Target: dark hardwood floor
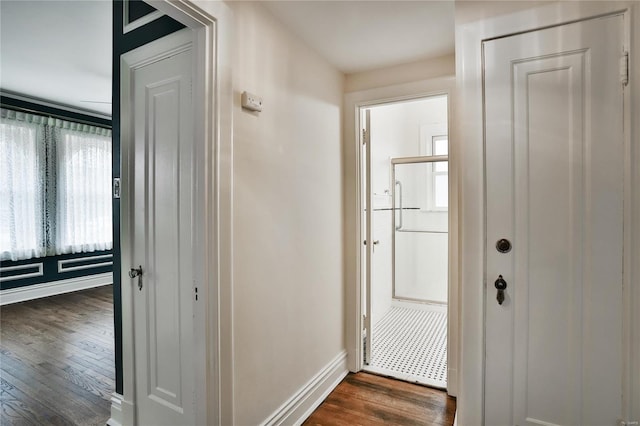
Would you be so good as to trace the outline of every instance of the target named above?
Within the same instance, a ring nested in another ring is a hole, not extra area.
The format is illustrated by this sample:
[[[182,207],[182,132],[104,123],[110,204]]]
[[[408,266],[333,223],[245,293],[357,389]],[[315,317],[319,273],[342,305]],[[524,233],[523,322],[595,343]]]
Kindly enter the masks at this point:
[[[110,416],[110,398],[115,386],[113,310],[112,285],[4,306],[0,307],[0,425],[104,425]]]
[[[395,380],[366,373],[350,373],[302,425],[306,426],[317,425],[327,426],[332,425],[340,426],[367,425],[426,425],[449,426],[453,425],[456,407],[456,399],[448,396],[446,392],[418,385]]]
[[[110,398],[114,388],[114,351],[112,286],[98,288],[0,307],[0,425],[104,425],[110,416]],[[456,402],[443,391],[365,373],[349,374],[306,421],[303,425],[426,425],[449,426],[453,424]]]

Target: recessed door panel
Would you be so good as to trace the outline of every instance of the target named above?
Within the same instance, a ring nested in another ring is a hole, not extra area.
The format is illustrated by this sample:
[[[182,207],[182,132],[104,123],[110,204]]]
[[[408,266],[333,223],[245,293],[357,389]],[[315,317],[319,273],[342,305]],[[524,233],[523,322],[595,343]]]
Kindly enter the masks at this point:
[[[180,407],[182,397],[180,388],[179,371],[175,366],[180,364],[180,288],[184,283],[180,283],[180,254],[176,248],[176,242],[181,241],[181,220],[179,212],[180,199],[178,169],[174,163],[180,152],[179,124],[178,120],[167,120],[166,117],[180,117],[179,100],[181,93],[179,81],[171,80],[147,88],[147,120],[149,131],[147,151],[150,175],[149,187],[161,189],[157,191],[151,190],[147,192],[149,209],[147,244],[148,264],[155,276],[146,278],[152,283],[145,293],[149,311],[149,347],[147,363],[149,367],[151,395]]]

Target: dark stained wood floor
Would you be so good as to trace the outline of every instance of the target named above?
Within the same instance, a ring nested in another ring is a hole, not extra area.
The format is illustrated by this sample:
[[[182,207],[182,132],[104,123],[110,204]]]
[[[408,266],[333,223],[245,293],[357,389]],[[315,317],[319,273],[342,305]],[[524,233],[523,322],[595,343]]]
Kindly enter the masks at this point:
[[[448,426],[453,425],[456,408],[456,399],[448,396],[446,392],[418,385],[395,380],[366,373],[350,373],[302,425],[308,426],[315,425],[331,426],[378,425],[425,425]]]
[[[110,398],[115,386],[113,310],[112,285],[4,306],[0,307],[0,425],[104,425],[110,416]]]
[[[0,425],[104,425],[110,416],[110,398],[114,388],[114,351],[112,286],[106,286],[93,289],[0,307]],[[456,404],[455,399],[447,396],[446,392],[365,373],[349,374],[303,425],[425,425],[448,426],[453,424]]]

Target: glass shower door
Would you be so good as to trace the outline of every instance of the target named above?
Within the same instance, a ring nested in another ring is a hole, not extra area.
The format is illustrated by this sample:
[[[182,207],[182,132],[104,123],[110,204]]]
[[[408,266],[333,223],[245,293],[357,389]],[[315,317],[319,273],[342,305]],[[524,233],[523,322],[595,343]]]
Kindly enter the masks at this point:
[[[393,233],[392,255],[393,279],[393,298],[424,302],[447,303],[448,281],[448,156],[430,156],[426,157],[396,158],[392,160],[393,198],[394,214],[392,219]]]

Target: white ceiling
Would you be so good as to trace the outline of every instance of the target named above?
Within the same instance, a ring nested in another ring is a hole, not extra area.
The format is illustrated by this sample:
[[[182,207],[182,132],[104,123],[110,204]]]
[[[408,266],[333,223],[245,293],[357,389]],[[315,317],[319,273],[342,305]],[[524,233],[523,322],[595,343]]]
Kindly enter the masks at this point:
[[[331,63],[345,74],[369,70],[452,54],[454,53],[454,1],[429,1],[425,0],[403,1],[392,0],[388,1],[263,1],[264,6],[291,31],[313,48]]]
[[[0,0],[0,89],[104,114],[111,115],[112,5],[111,0],[55,1],[34,1],[26,0],[16,1]]]
[[[58,1],[0,0],[0,87],[4,90],[111,116],[111,59],[112,5],[111,0]],[[264,6],[295,35],[303,40],[342,72],[349,73],[364,71],[454,53],[454,1],[394,1],[334,1],[261,1]]]

